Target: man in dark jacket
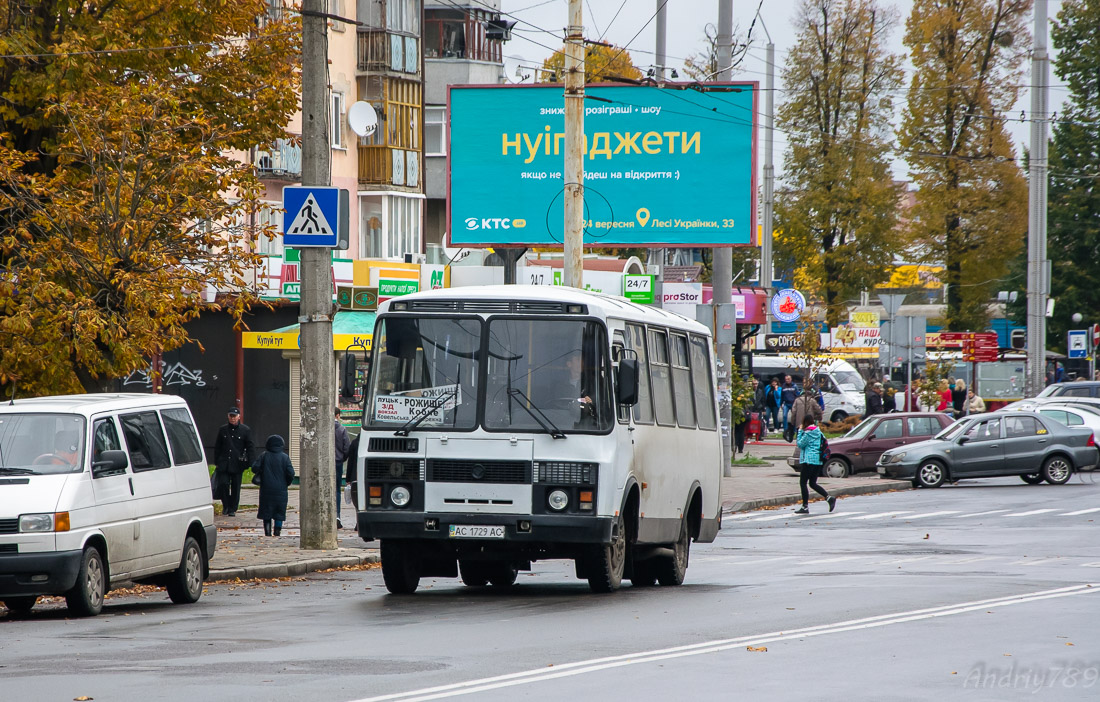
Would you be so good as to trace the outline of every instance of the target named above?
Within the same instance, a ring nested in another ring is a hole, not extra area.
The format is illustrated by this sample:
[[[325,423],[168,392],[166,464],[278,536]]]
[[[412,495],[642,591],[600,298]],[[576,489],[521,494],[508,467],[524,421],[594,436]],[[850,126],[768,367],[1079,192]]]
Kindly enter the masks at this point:
[[[335,410],[334,428],[335,432],[335,458],[336,480],[336,501],[337,529],[342,528],[341,515],[342,489],[341,484],[343,473],[343,466],[348,454],[351,442],[347,431],[340,419],[340,410],[337,406]]]
[[[884,391],[883,383],[877,382],[872,385],[871,391],[867,394],[866,403],[866,410],[865,417],[869,417],[878,414],[884,413],[883,395]]]
[[[783,426],[783,434],[786,441],[793,441],[797,427],[792,423],[788,423],[788,417],[793,407],[795,401],[800,394],[798,388],[794,384],[790,375],[785,375],[783,384],[781,390],[781,407]]]
[[[243,471],[250,465],[254,457],[255,450],[250,428],[241,422],[241,414],[238,408],[233,407],[228,410],[228,423],[220,428],[214,445],[215,483],[224,486],[226,490],[222,498],[223,514],[233,517],[239,505],[241,484]]]

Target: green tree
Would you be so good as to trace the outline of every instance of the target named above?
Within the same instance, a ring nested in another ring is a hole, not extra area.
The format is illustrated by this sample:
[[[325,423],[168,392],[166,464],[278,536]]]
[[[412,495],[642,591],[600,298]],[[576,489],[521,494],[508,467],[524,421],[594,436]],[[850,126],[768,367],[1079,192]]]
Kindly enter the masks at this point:
[[[1085,316],[1085,323],[1100,323],[1100,269],[1095,263],[1100,260],[1100,191],[1097,176],[1100,172],[1100,85],[1100,3],[1096,0],[1065,0],[1052,28],[1052,41],[1059,50],[1054,63],[1054,73],[1068,89],[1068,101],[1059,108],[1049,155],[1050,175],[1048,194],[1048,255],[1052,263],[1051,294],[1057,301],[1052,319],[1048,320],[1048,339],[1052,348],[1058,348],[1065,342],[1067,330],[1083,326],[1073,324],[1070,316],[1077,311]]]
[[[950,330],[983,330],[988,322],[987,303],[1008,272],[1010,263],[1022,247],[1027,226],[1027,184],[1018,166],[1003,115],[1015,105],[1019,94],[1020,64],[1030,44],[1026,27],[1032,0],[915,0],[906,28],[905,40],[915,68],[898,139],[918,188],[909,231],[931,261],[945,265],[943,282],[947,285],[945,323]]]
[[[584,62],[586,83],[617,82],[624,78],[631,80],[640,80],[644,75],[634,64],[628,51],[618,46],[597,44],[586,44]],[[539,72],[539,82],[564,82],[565,55],[563,51],[557,51],[544,61],[543,70]]]
[[[227,307],[239,315],[254,297],[248,291],[257,260],[238,225],[258,199],[260,183],[238,154],[286,135],[284,126],[297,108],[299,28],[289,21],[261,22],[265,0],[220,1],[118,0],[98,4],[81,0],[29,0],[0,7],[0,99],[0,383],[18,382],[21,394],[102,390],[114,379],[147,364],[150,355],[179,347],[189,339],[184,324],[206,307]],[[203,302],[209,289],[232,292],[216,304]]]
[[[841,320],[847,300],[887,279],[895,255],[906,245],[895,229],[899,192],[893,184],[889,164],[891,134],[892,92],[902,84],[901,57],[886,50],[889,34],[897,20],[894,12],[880,8],[875,0],[801,0],[794,22],[797,38],[782,70],[789,97],[778,109],[778,124],[792,134],[785,157],[785,182],[776,195],[776,229],[783,231],[776,244],[777,258],[797,260],[796,280],[821,292],[831,327]]]

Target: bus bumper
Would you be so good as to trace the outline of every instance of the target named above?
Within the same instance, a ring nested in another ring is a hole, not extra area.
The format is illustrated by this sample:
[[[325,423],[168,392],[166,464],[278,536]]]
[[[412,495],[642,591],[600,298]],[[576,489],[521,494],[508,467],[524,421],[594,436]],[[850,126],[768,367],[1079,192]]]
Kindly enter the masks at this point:
[[[602,544],[610,543],[614,518],[583,515],[540,515],[458,514],[425,512],[380,511],[376,512],[358,512],[358,534],[365,542],[377,539],[411,539],[450,540],[450,525],[504,526],[504,538],[485,540],[535,544],[544,543]]]

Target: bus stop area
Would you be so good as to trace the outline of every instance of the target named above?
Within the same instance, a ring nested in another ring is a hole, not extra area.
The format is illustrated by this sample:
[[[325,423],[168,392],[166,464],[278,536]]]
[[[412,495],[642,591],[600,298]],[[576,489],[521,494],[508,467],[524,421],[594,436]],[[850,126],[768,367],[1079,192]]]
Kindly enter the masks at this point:
[[[341,507],[345,528],[338,531],[339,548],[332,550],[304,550],[299,548],[299,492],[296,486],[290,490],[287,517],[280,537],[265,537],[257,517],[258,489],[243,486],[240,506],[234,517],[217,514],[218,546],[210,565],[209,581],[222,580],[291,577],[329,569],[379,562],[378,541],[364,544],[354,529],[354,507],[345,504]],[[722,479],[722,504],[724,514],[797,504],[800,500],[798,477],[786,462],[791,445],[783,442],[759,442],[748,444],[748,454],[765,461],[765,465],[733,466],[733,476]],[[908,481],[882,480],[873,471],[840,479],[822,478],[819,482],[832,494],[842,499],[847,496],[885,492],[913,488]],[[822,503],[810,509],[825,510]]]

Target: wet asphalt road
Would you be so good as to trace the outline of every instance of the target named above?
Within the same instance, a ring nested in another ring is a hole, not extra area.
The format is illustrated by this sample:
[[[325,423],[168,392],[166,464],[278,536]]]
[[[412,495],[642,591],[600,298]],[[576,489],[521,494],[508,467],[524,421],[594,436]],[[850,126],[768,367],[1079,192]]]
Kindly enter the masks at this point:
[[[301,700],[343,702],[364,699],[588,700],[767,699],[789,700],[1100,699],[1100,480],[1077,476],[1067,486],[1027,486],[1015,479],[970,481],[942,488],[843,499],[831,516],[819,502],[805,518],[786,509],[728,517],[715,544],[693,546],[687,584],[679,588],[624,589],[611,596],[593,596],[565,562],[536,563],[511,592],[465,588],[457,580],[427,579],[411,598],[387,595],[378,570],[321,574],[279,583],[211,586],[196,606],[172,606],[163,593],[113,598],[98,619],[66,620],[63,605],[42,605],[25,619],[0,618],[0,700],[71,700],[85,695],[96,700]]]

